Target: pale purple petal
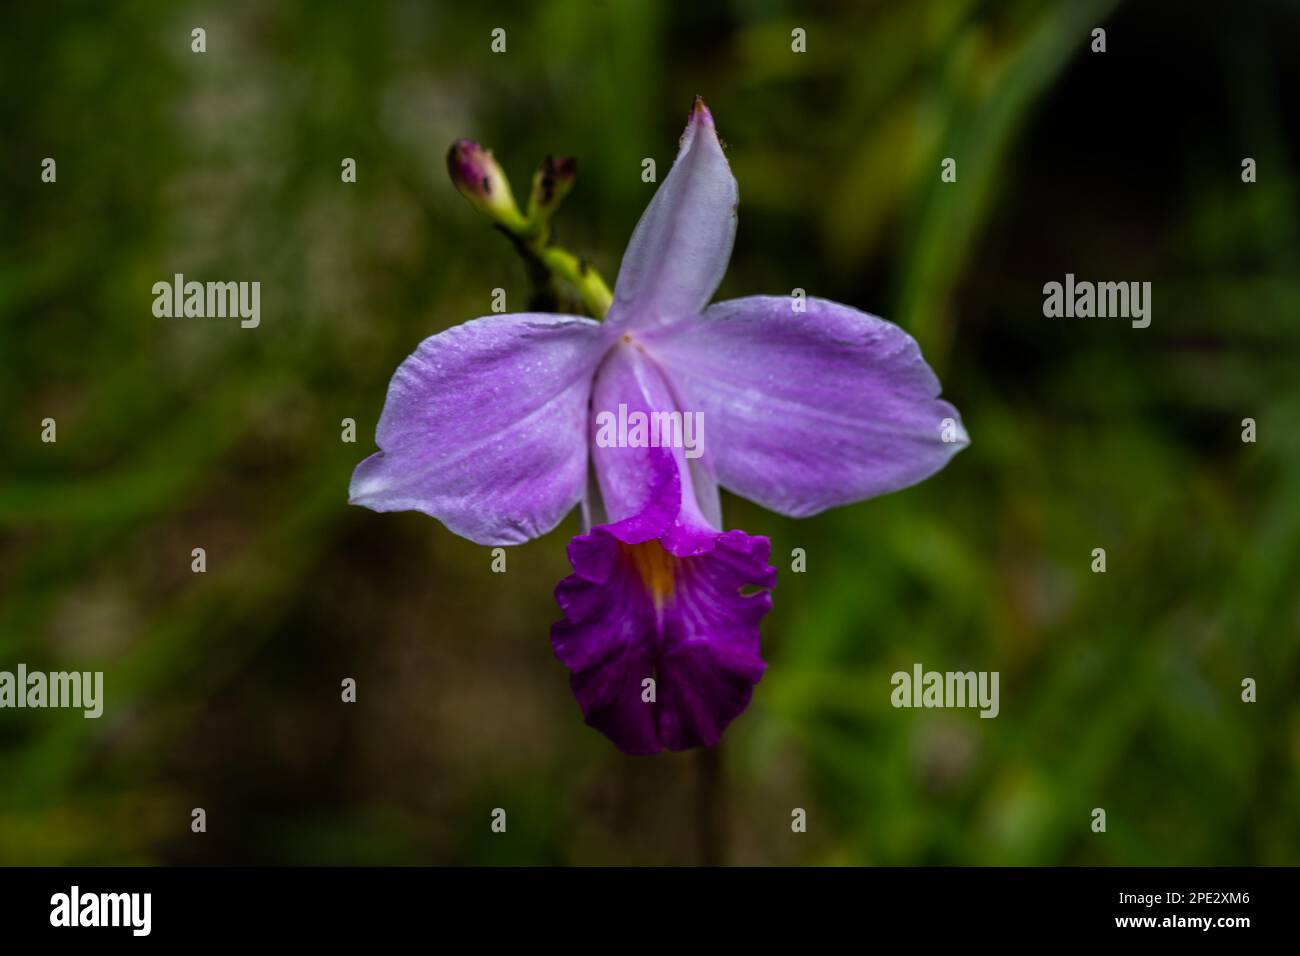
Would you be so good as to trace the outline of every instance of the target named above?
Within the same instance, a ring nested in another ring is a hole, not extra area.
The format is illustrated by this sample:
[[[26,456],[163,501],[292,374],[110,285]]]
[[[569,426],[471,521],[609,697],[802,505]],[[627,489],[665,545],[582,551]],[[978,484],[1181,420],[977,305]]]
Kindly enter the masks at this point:
[[[704,453],[703,438],[708,432],[698,427],[698,418],[691,409],[680,408],[663,374],[638,344],[624,341],[613,346],[598,369],[592,393],[590,438],[592,461],[608,520],[616,522],[652,507],[663,507],[663,474],[670,469],[676,476],[680,498],[671,502],[673,516],[680,510],[684,520],[714,524],[702,510],[694,482],[697,477],[702,480],[705,503],[716,513],[716,487],[709,475],[706,455],[687,458],[686,438],[696,452]],[[620,441],[637,437],[631,428],[626,435],[617,435],[608,423],[641,415],[671,426],[656,435],[647,430],[640,439],[658,442],[658,446],[634,447]],[[610,444],[609,438],[617,439],[619,443]]]
[[[698,97],[681,140],[678,157],[640,219],[623,257],[607,322],[621,330],[646,327],[696,313],[708,303],[725,273],[734,241],[738,188],[719,143],[711,113]]]
[[[484,545],[517,544],[550,531],[583,496],[587,465],[587,413],[592,377],[605,347],[599,324],[583,318],[548,314],[516,314],[479,318],[429,338],[395,371],[375,436],[381,451],[360,463],[351,478],[350,501],[377,511],[419,510],[440,520],[453,532]]]
[[[885,320],[827,300],[807,298],[805,312],[794,312],[791,298],[758,296],[718,303],[699,316],[639,336],[685,406],[702,410],[708,425],[709,456],[721,486],[777,512],[797,518],[909,486],[935,473],[969,441],[956,408],[939,398],[940,384],[909,334]]]

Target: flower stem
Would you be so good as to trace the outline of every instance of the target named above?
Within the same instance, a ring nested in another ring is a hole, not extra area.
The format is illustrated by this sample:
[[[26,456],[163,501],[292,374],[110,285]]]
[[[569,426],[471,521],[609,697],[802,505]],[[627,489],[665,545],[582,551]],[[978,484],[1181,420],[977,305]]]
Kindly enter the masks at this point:
[[[698,752],[697,762],[698,784],[698,809],[700,852],[700,863],[705,866],[724,866],[726,854],[726,835],[723,817],[725,800],[720,744],[713,747],[703,747]]]
[[[540,256],[552,273],[573,286],[594,318],[603,319],[612,301],[612,294],[599,273],[585,260],[579,258],[559,246],[549,245],[542,249]]]
[[[510,239],[527,266],[530,279],[534,287],[534,302],[558,303],[558,296],[553,284],[556,279],[562,280],[576,291],[583,307],[594,319],[603,319],[612,301],[612,294],[600,274],[585,260],[554,243],[549,224],[539,229],[527,223],[519,229],[500,223],[497,228]]]

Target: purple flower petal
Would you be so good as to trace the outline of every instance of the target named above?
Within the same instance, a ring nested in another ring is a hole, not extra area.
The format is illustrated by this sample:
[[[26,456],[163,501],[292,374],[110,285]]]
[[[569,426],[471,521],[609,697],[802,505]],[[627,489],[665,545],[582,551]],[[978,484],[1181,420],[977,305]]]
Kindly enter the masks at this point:
[[[794,313],[791,298],[758,296],[717,303],[702,314],[639,336],[684,405],[703,411],[708,426],[710,459],[722,486],[777,512],[798,518],[909,486],[935,473],[969,441],[956,408],[939,398],[940,384],[912,337],[892,323],[831,301],[807,298],[805,313]]]
[[[708,303],[726,271],[735,235],[738,188],[726,160],[709,111],[698,97],[681,140],[678,157],[639,221],[623,257],[607,322],[623,330],[645,327],[697,313]]]
[[[572,671],[571,685],[587,721],[627,753],[642,754],[716,744],[728,724],[746,708],[765,666],[759,655],[759,623],[772,605],[767,590],[742,596],[743,587],[770,588],[775,582],[775,570],[767,564],[771,546],[766,538],[702,528],[680,529],[665,539],[628,543],[623,533],[626,525],[614,524],[575,538],[568,549],[575,573],[559,584],[555,596],[566,617],[552,627],[552,641],[557,657]],[[654,679],[654,701],[647,701],[646,678]]]
[[[484,545],[517,544],[550,531],[580,499],[585,489],[587,409],[592,377],[607,342],[597,323],[578,317],[544,314],[516,314],[479,318],[429,338],[395,371],[375,436],[382,451],[359,463],[352,477],[349,501],[379,511],[417,510],[440,519],[451,531]]]
[[[640,754],[716,743],[728,723],[744,710],[765,667],[759,655],[759,622],[772,604],[767,590],[742,596],[742,587],[770,588],[776,580],[767,539],[710,527],[696,500],[692,464],[683,447],[605,445],[596,440],[600,415],[623,407],[627,414],[682,411],[662,373],[636,343],[616,344],[598,371],[592,397],[593,465],[611,523],[572,540],[568,553],[575,572],[557,587],[556,597],[566,617],[551,629],[556,656],[572,671],[571,685],[588,721],[628,753]],[[646,678],[655,680],[655,700],[647,700]]]
[[[698,475],[705,479],[705,496],[712,505],[717,495],[716,486],[709,481],[705,464],[693,469],[689,464],[707,461],[704,457],[688,460],[682,444],[653,446],[608,445],[602,441],[602,418],[617,419],[621,416],[691,413],[679,408],[664,376],[639,345],[624,341],[611,348],[598,370],[592,392],[590,437],[592,461],[607,517],[614,522],[649,511],[660,512],[667,509],[669,521],[681,514],[684,520],[702,524],[708,523],[697,498],[694,478]],[[666,472],[676,479],[676,498],[668,502],[663,493]],[[683,429],[679,434],[684,438],[685,419],[679,416]]]

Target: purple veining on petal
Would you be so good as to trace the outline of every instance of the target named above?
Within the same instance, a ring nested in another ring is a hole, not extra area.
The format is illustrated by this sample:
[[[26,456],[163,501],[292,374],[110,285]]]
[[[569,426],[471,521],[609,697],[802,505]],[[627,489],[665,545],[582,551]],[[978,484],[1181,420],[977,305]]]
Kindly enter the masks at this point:
[[[779,513],[801,517],[906,487],[934,474],[969,442],[957,409],[939,397],[940,385],[911,336],[892,323],[840,304],[817,298],[806,299],[806,312],[795,313],[789,297],[758,296],[717,303],[700,315],[639,335],[683,402],[701,410],[709,424],[710,458],[722,486]]]
[[[587,721],[627,753],[642,754],[716,744],[728,724],[749,705],[753,687],[762,676],[759,623],[770,608],[775,571],[768,563],[770,544],[766,538],[701,528],[679,529],[664,541],[625,542],[620,524],[598,527],[572,541],[568,552],[575,572],[558,585],[555,596],[566,617],[552,627],[552,643],[558,658],[572,671],[571,685]],[[654,701],[646,701],[646,678],[654,679]],[[740,591],[747,586],[765,589],[746,595]]]
[[[480,318],[427,339],[394,373],[376,435],[381,451],[360,463],[352,476],[350,501],[380,511],[419,510],[444,522],[452,531],[483,545],[517,544],[550,531],[579,500],[585,489],[587,409],[593,373],[605,348],[601,326],[587,319],[553,314],[517,314]]]
[[[571,685],[588,722],[629,753],[640,754],[716,743],[725,727],[746,707],[764,667],[759,654],[759,621],[772,605],[767,591],[775,582],[775,570],[768,565],[769,541],[740,531],[722,532],[710,527],[696,503],[690,469],[680,447],[605,447],[593,444],[593,461],[611,523],[572,540],[568,552],[575,573],[559,584],[555,595],[566,617],[552,628],[552,643],[560,660],[572,671]],[[600,412],[621,404],[634,411],[680,411],[663,375],[640,347],[627,342],[612,349],[598,372],[592,400],[593,425]],[[645,700],[645,679],[655,680],[655,700]],[[765,590],[742,596],[748,586]]]

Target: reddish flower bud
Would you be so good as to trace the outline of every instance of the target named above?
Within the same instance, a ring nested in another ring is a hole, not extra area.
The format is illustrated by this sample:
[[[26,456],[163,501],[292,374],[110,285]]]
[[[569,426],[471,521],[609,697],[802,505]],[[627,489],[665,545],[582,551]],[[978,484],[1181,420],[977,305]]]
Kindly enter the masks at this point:
[[[474,207],[502,224],[515,228],[523,222],[506,177],[490,151],[471,140],[462,139],[454,143],[448,153],[447,162],[449,174],[456,187]]]

